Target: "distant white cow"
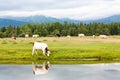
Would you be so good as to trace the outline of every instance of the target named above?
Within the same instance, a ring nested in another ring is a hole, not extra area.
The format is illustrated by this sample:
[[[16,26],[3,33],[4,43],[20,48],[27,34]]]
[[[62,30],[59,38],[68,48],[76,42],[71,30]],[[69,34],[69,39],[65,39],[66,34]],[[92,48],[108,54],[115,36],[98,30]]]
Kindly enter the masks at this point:
[[[100,35],[99,37],[103,39],[106,39],[107,37],[107,35]]]
[[[37,55],[37,50],[42,50],[43,51],[43,55],[46,55],[46,53],[48,57],[50,54],[50,50],[49,52],[48,45],[46,43],[38,42],[34,42],[33,46],[32,55],[34,55],[35,50]]]
[[[69,38],[72,36],[68,35],[66,36]]]
[[[32,63],[33,69],[33,74],[36,75],[43,74],[47,74],[48,72],[49,66],[50,68],[50,63],[48,62],[43,62],[43,64],[41,65],[36,64]]]
[[[34,38],[40,37],[39,36],[37,33],[36,35],[32,35],[33,39]]]
[[[85,35],[81,33],[82,34],[78,34],[79,37],[84,37]]]
[[[95,38],[95,35],[93,35],[92,38]]]
[[[28,38],[30,36],[27,34],[25,34],[25,38]]]

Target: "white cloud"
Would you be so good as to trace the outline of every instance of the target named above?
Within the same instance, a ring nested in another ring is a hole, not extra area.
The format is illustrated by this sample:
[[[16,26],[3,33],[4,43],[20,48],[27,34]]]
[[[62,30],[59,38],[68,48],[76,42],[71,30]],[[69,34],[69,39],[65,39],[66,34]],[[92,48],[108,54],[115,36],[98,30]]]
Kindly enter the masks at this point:
[[[66,17],[64,18],[79,19],[95,19],[105,17],[116,14],[120,14],[120,0],[18,0],[14,1],[8,0],[2,0],[2,1],[0,0],[0,16],[22,16],[39,15],[51,16],[53,17],[62,18]]]

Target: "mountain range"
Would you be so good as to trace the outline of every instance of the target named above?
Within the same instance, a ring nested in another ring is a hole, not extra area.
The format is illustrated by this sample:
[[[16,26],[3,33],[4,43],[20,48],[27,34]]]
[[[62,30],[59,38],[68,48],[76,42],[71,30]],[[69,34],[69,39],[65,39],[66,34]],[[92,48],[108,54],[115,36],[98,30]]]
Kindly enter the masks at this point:
[[[62,22],[67,21],[69,23],[73,22],[77,24],[78,23],[82,22],[87,24],[92,22],[107,23],[116,22],[120,22],[120,15],[115,15],[107,17],[102,19],[94,20],[75,20],[67,18],[62,18],[62,19],[50,17],[48,17],[40,15],[34,15],[36,16],[22,17],[17,17],[5,16],[1,18],[0,19],[0,27],[11,25],[16,26],[18,26],[30,23],[50,23],[57,22],[64,23]]]

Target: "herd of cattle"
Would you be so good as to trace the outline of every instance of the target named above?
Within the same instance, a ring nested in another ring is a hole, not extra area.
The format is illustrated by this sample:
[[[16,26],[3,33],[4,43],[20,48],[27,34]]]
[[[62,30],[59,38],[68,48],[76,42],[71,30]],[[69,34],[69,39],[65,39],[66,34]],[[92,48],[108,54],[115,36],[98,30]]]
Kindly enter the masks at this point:
[[[49,52],[48,45],[46,43],[38,42],[34,42],[33,47],[32,54],[33,56],[35,51],[37,55],[37,51],[40,50],[42,50],[43,54],[44,55],[45,55],[49,56],[50,54],[50,50]],[[103,39],[107,38],[107,36],[105,35],[100,35],[99,37]],[[86,35],[82,34],[78,34],[79,37],[84,37]],[[35,38],[39,37],[39,35],[34,35],[31,37]],[[25,37],[30,37],[27,35],[25,35]],[[95,38],[95,35],[91,36],[94,38]],[[58,36],[56,37],[60,37],[61,36],[57,34]],[[69,34],[67,37],[71,37]]]
[[[42,50],[43,54],[44,55],[49,56],[50,54],[50,50],[49,52],[48,45],[46,43],[36,42],[34,42],[33,46],[32,55],[33,55],[35,51],[37,55],[37,50]],[[107,37],[107,35],[100,35],[98,36],[102,39],[106,39]],[[82,34],[78,34],[78,37],[84,37],[86,35],[84,34],[80,33]],[[32,36],[34,38],[38,38],[40,36],[37,34]],[[29,38],[29,35],[27,34],[26,33],[25,38]],[[61,37],[58,33],[56,36],[57,37]],[[95,38],[97,36],[94,35],[91,37]],[[16,40],[16,37],[12,36],[14,37],[11,38]],[[68,35],[66,36],[70,38],[72,36]]]
[[[107,37],[107,35],[100,35],[98,36],[102,39],[106,39]],[[32,38],[38,38],[40,36],[37,34],[33,35],[32,34]],[[77,35],[79,36],[77,37],[84,37],[86,35],[82,33]],[[26,33],[25,38],[29,38],[29,35],[27,34]],[[60,34],[56,34],[56,37],[61,37]],[[92,38],[95,38],[97,36],[93,35],[92,34]],[[69,35],[65,36],[68,37],[72,37]],[[13,38],[14,38],[14,37],[13,36]]]
[[[104,39],[105,39],[109,36],[105,35],[99,35],[99,38]],[[38,38],[40,36],[37,34],[33,35],[32,34],[32,38]],[[86,35],[84,34],[80,33],[82,34],[78,34],[78,37],[84,37]],[[56,34],[56,37],[61,37],[61,35],[60,34]],[[29,38],[29,35],[27,34],[26,33],[25,38]],[[15,40],[16,40],[16,37],[14,36],[10,37]],[[92,38],[94,38],[98,36],[92,35]],[[72,36],[68,35],[66,37],[70,38]]]

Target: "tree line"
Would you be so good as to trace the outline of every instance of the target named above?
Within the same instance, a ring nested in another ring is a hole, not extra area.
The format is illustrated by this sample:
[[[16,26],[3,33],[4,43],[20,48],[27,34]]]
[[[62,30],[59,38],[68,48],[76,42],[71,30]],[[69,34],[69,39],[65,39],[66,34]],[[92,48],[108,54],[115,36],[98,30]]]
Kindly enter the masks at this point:
[[[69,35],[72,36],[76,36],[81,33],[82,33],[88,36],[97,35],[103,34],[106,35],[120,35],[120,22],[114,23],[110,23],[106,24],[102,23],[97,23],[95,22],[87,24],[81,22],[78,24],[73,23],[69,23],[65,21],[64,23],[57,22],[51,23],[44,23],[38,24],[40,23],[32,24],[27,24],[20,26],[14,26],[10,25],[6,27],[0,27],[0,38],[9,37],[15,36],[18,37],[23,37],[26,35],[24,34],[29,34],[31,36],[34,34],[38,34],[40,36],[45,36],[43,37],[50,36],[55,36],[56,34],[60,34],[61,36],[65,36]]]

